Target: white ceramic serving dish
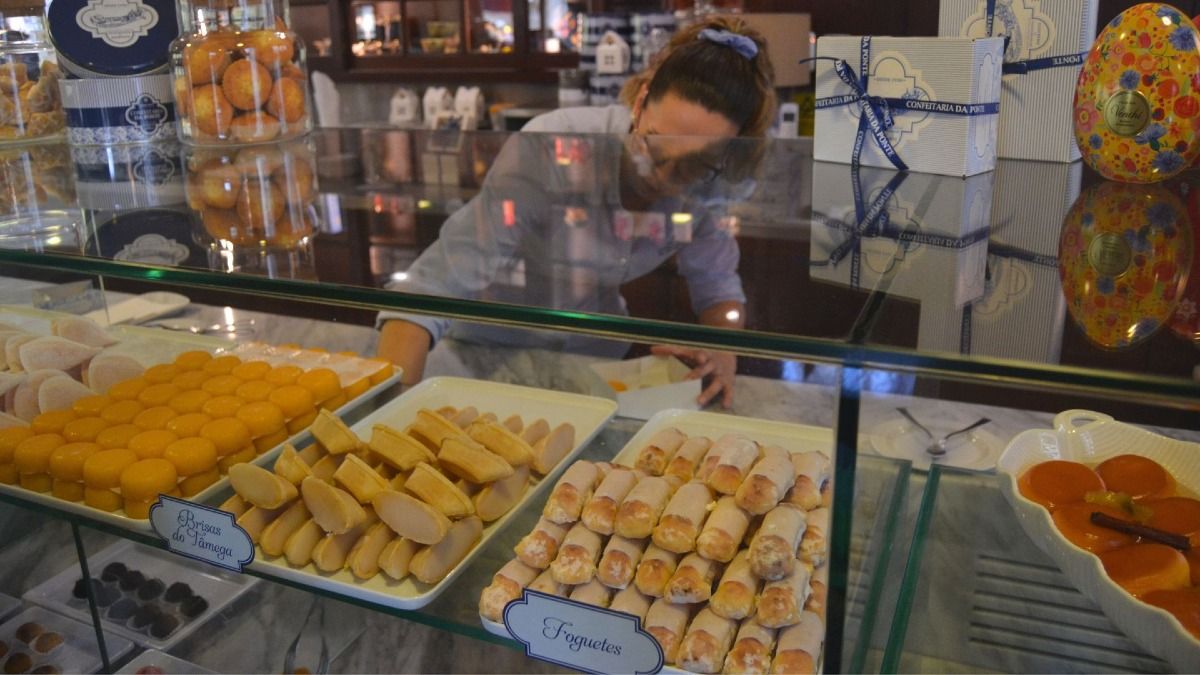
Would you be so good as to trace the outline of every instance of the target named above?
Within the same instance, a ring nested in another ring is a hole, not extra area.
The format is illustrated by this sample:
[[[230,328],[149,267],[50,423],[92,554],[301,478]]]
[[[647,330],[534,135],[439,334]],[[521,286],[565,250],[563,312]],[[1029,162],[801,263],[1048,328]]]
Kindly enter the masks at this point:
[[[29,607],[0,626],[0,639],[8,644],[9,650],[4,660],[11,658],[14,653],[24,652],[32,658],[31,671],[42,665],[55,665],[62,673],[93,673],[102,671],[103,665],[97,644],[96,632],[92,626],[52,612],[40,607]],[[42,654],[14,637],[15,629],[28,622],[38,623],[48,632],[56,632],[63,636],[64,641],[48,653]],[[110,664],[116,662],[133,649],[133,643],[117,635],[105,634],[105,644]]]
[[[202,668],[192,663],[155,649],[148,649],[136,657],[116,671],[120,675],[135,675],[141,668],[150,667],[156,668],[165,675],[210,675],[213,671]]]
[[[412,422],[420,409],[435,409],[446,406],[461,408],[473,406],[482,412],[493,412],[502,420],[513,414],[520,415],[527,423],[544,417],[552,428],[562,423],[574,424],[576,444],[550,474],[534,482],[523,497],[506,515],[484,527],[481,540],[449,574],[436,584],[424,584],[410,577],[398,582],[381,573],[366,581],[358,580],[348,569],[332,574],[320,572],[311,563],[303,568],[294,568],[282,557],[269,557],[256,547],[256,558],[249,566],[255,571],[380,605],[409,610],[420,608],[430,603],[451,584],[486,546],[495,533],[503,529],[510,519],[530,502],[541,499],[544,491],[587,445],[616,412],[616,402],[602,398],[464,378],[439,377],[429,379],[407,391],[350,428],[362,438],[370,438],[372,425],[380,423],[402,429]]]
[[[1150,458],[1162,465],[1175,477],[1181,492],[1193,496],[1200,494],[1200,444],[1176,440],[1119,422],[1104,414],[1082,410],[1068,410],[1056,416],[1053,429],[1034,429],[1023,432],[1013,439],[999,459],[998,469],[1002,477],[1002,491],[1014,509],[1023,529],[1039,548],[1057,563],[1065,575],[1080,592],[1097,602],[1109,620],[1150,653],[1169,662],[1182,672],[1195,671],[1200,664],[1200,641],[1190,635],[1174,617],[1166,611],[1136,600],[1108,577],[1097,556],[1073,545],[1054,526],[1049,511],[1020,494],[1016,481],[1023,472],[1039,462],[1058,459],[1080,462],[1092,466],[1119,454],[1132,454]]]

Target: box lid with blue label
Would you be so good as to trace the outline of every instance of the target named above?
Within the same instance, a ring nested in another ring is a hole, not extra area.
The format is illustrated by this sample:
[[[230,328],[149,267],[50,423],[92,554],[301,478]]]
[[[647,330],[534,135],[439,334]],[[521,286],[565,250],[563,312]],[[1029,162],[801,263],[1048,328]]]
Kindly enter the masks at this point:
[[[115,77],[141,75],[165,70],[169,62],[169,46],[180,35],[175,0],[50,0],[47,9],[50,36],[65,70],[78,77]]]

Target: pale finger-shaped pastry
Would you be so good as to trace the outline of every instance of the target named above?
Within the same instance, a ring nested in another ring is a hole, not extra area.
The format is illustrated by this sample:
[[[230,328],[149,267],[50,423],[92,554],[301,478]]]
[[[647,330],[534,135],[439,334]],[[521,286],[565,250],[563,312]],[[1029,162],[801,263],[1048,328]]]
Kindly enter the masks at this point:
[[[676,661],[681,668],[694,673],[719,673],[727,653],[731,647],[737,626],[737,622],[722,617],[705,608],[700,611],[692,621],[680,645]]]
[[[712,443],[709,438],[696,436],[690,438],[681,445],[671,459],[663,473],[664,476],[673,476],[683,483],[691,481],[702,460],[711,447]]]
[[[417,552],[410,563],[410,573],[420,581],[429,584],[436,583],[445,577],[458,563],[462,561],[479,540],[482,534],[482,522],[477,516],[470,516],[456,522],[442,540]]]
[[[240,496],[235,493],[218,507],[220,510],[228,512],[232,514],[235,520],[247,511],[251,506],[244,501]]]
[[[291,444],[285,444],[273,468],[274,473],[291,483],[298,486],[309,476],[313,475],[312,469],[304,459],[303,460]]]
[[[136,359],[122,354],[101,354],[90,360],[83,374],[83,378],[90,389],[97,393],[104,394],[108,392],[111,387],[119,382],[140,376],[144,371],[144,367]]]
[[[645,541],[631,540],[618,536],[612,536],[607,543],[597,568],[596,576],[604,585],[616,589],[622,589],[627,587],[633,579],[645,545]]]
[[[674,490],[674,484],[669,480],[661,477],[647,476],[639,481],[627,495],[618,509],[614,524],[614,533],[633,539],[645,538],[651,535]]]
[[[373,498],[377,493],[390,489],[389,482],[355,454],[347,454],[344,460],[333,475],[334,481],[341,487],[350,493],[360,504],[370,504]]]
[[[809,593],[809,571],[802,565],[797,565],[791,573],[783,579],[765,584],[758,604],[756,617],[759,623],[767,627],[778,628],[794,624],[799,620]]]
[[[347,531],[340,534],[328,534],[314,546],[312,553],[312,562],[320,570],[326,572],[337,572],[345,567],[350,552],[359,540],[376,521],[374,514],[369,514],[368,519]]]
[[[257,465],[242,462],[231,467],[228,475],[234,491],[250,503],[261,508],[274,509],[290,502],[298,496],[298,491],[293,484],[279,476]]]
[[[720,447],[720,457],[712,471],[705,479],[708,485],[721,494],[735,494],[748,473],[760,456],[760,448],[756,442],[736,434],[725,434],[714,443],[714,447]]]
[[[325,531],[312,519],[307,521],[286,540],[283,553],[288,563],[293,567],[305,567],[311,560],[312,552],[317,543],[326,536]]]
[[[550,427],[546,420],[539,418],[519,432],[522,439],[529,444],[531,448],[550,433]]]
[[[473,406],[469,406],[457,411],[449,417],[454,424],[460,428],[464,429],[479,418],[479,411]]]
[[[529,584],[528,589],[559,597],[566,597],[570,588],[568,585],[559,583],[553,577],[553,572],[549,569],[544,569],[537,577],[534,581]]]
[[[691,553],[682,559],[665,588],[663,597],[672,603],[688,603],[707,602],[711,596],[712,587],[721,570],[720,564]]]
[[[629,585],[614,595],[609,606],[610,609],[635,616],[644,623],[647,612],[653,599],[643,594],[633,585]]]
[[[523,420],[519,415],[513,414],[503,420],[500,424],[511,432],[520,435],[525,425]]]
[[[17,349],[17,354],[22,370],[29,371],[48,369],[69,370],[96,356],[101,349],[55,336],[42,336],[20,343]]]
[[[607,586],[601,583],[596,578],[587,583],[578,585],[572,588],[568,597],[572,600],[599,607],[606,608],[609,606],[613,594],[613,590]]]
[[[381,424],[375,424],[372,428],[372,433],[368,446],[382,460],[397,469],[404,471],[410,470],[421,462],[436,463],[437,459],[435,454],[429,450],[426,446],[409,435]]]
[[[69,409],[75,401],[96,394],[91,390],[68,376],[48,378],[38,390],[38,407],[41,412],[48,412]]]
[[[709,513],[709,508],[713,496],[711,490],[702,482],[693,482],[684,485],[677,490],[668,503],[653,532],[653,542],[663,549],[676,553],[686,553],[695,549],[696,540]]]
[[[792,675],[797,674],[802,675],[815,673],[823,639],[824,627],[821,619],[811,612],[804,612],[799,622],[782,630],[778,633],[776,653],[772,664],[771,673]]]
[[[826,533],[829,524],[830,512],[828,508],[822,507],[808,512],[806,518],[806,528],[800,544],[800,556],[803,561],[814,567],[821,567],[825,561],[826,551]]]
[[[596,569],[596,563],[601,552],[602,542],[600,536],[590,531],[581,523],[576,523],[567,534],[560,547],[558,554],[550,568],[556,581],[570,585],[586,583],[594,577]]]
[[[795,478],[793,465],[788,452],[775,446],[764,448],[762,458],[754,465],[735,493],[738,505],[753,515],[763,515],[780,502],[793,485]]]
[[[492,621],[501,621],[503,617],[503,611],[508,603],[521,597],[523,589],[531,583],[538,576],[538,570],[526,565],[519,560],[515,559],[510,561],[494,574],[490,585],[484,588],[481,594],[479,604],[479,612],[483,617]]]
[[[569,467],[555,485],[543,509],[543,517],[560,524],[573,523],[578,520],[584,507],[591,495],[599,477],[599,472],[594,463],[581,459]]]
[[[633,466],[653,476],[661,476],[672,458],[681,445],[687,440],[687,435],[675,428],[666,428],[655,433],[638,453]]]
[[[342,420],[328,410],[322,408],[310,427],[311,433],[327,452],[334,455],[340,455],[358,450],[360,443],[359,439]]]
[[[739,620],[753,615],[761,581],[752,572],[748,559],[748,551],[740,551],[723,573],[717,587],[710,600],[709,607],[719,615],[730,619]]]
[[[514,549],[519,560],[536,569],[547,569],[557,556],[559,548],[569,529],[567,526],[555,523],[545,518],[541,518],[532,530],[518,542]]]
[[[595,532],[605,535],[612,534],[617,511],[620,504],[638,481],[638,474],[623,467],[617,467],[608,473],[596,489],[581,514],[581,519],[588,528]]]
[[[818,615],[824,621],[827,598],[828,576],[828,566],[826,565],[818,568],[813,571],[810,581],[810,592],[807,600],[805,604],[805,609]]]
[[[639,591],[650,597],[663,597],[666,586],[675,572],[679,561],[678,555],[662,549],[651,543],[644,552],[635,576],[635,584]]]
[[[492,452],[501,457],[512,466],[520,466],[532,463],[534,455],[532,447],[521,438],[504,426],[489,422],[481,422],[477,421],[466,429],[469,436],[478,443]]]
[[[740,625],[732,646],[726,658],[723,669],[724,673],[742,673],[760,675],[768,673],[771,663],[771,655],[774,649],[777,630],[762,626],[752,618],[743,621]]]
[[[396,535],[383,548],[380,552],[378,562],[380,570],[394,580],[401,580],[408,576],[410,562],[415,553],[421,549],[420,545],[413,541]]]
[[[806,526],[805,512],[795,506],[788,504],[781,504],[767,514],[751,542],[749,549],[749,560],[756,575],[766,580],[773,581],[786,577],[796,565],[796,553]]]
[[[718,500],[716,506],[705,523],[696,543],[696,551],[704,557],[726,563],[734,558],[743,540],[750,523],[750,515],[737,505],[735,497],[725,496]]]
[[[94,321],[83,317],[70,316],[51,320],[51,334],[78,343],[98,348],[104,348],[115,344],[119,341],[110,335]]]
[[[329,483],[333,483],[333,477],[337,470],[344,461],[348,453],[339,455],[327,454],[324,455],[311,465],[311,472],[313,477]]]
[[[504,515],[518,503],[529,487],[530,469],[529,465],[524,465],[516,468],[512,476],[488,484],[473,495],[472,499],[476,513],[485,523],[495,521]]]
[[[439,543],[447,535],[451,528],[450,520],[434,507],[407,494],[389,490],[377,494],[372,503],[376,512],[382,520],[398,534],[421,544],[431,545]]]
[[[438,510],[447,517],[453,519],[473,514],[475,510],[473,501],[438,470],[428,464],[422,462],[415,467],[405,480],[404,489]]]
[[[267,526],[283,513],[287,509],[283,507],[268,509],[253,506],[235,520],[237,525],[246,531],[252,541],[257,544]]]
[[[264,529],[258,543],[266,555],[277,556],[282,555],[288,539],[307,522],[310,520],[311,516],[303,500],[296,500],[279,516]]]
[[[394,537],[393,531],[384,523],[376,522],[361,536],[350,551],[346,561],[346,567],[359,579],[365,580],[374,577],[380,570],[379,558],[383,549]]]
[[[437,455],[439,464],[449,473],[460,478],[479,484],[491,482],[511,476],[514,472],[513,467],[501,457],[483,447],[468,437],[451,437],[445,441]]]
[[[661,598],[652,603],[647,612],[644,624],[645,629],[657,640],[663,651],[665,663],[675,664],[679,645],[683,637],[690,615],[690,606],[671,603]]]
[[[830,472],[830,460],[825,454],[815,451],[800,453],[795,453],[791,455],[795,480],[794,484],[785,497],[784,501],[795,505],[805,510],[811,510],[821,505],[821,489],[828,480]]]
[[[536,473],[544,475],[550,472],[569,452],[575,445],[575,431],[574,426],[568,423],[562,423],[533,444],[534,456],[533,468]]]
[[[339,534],[347,531],[364,521],[367,515],[362,506],[348,493],[313,476],[305,479],[302,483],[300,492],[315,521],[328,533]]]

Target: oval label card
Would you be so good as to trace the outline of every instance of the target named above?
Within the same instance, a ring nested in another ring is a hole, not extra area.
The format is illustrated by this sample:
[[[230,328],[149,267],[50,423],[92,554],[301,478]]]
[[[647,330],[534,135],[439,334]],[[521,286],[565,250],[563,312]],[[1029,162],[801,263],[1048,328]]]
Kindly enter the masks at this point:
[[[632,615],[580,603],[526,589],[522,598],[507,604],[504,613],[504,624],[511,635],[525,646],[526,656],[591,673],[658,673],[663,667],[664,655],[657,641],[641,627],[639,619]]]
[[[254,558],[254,545],[248,533],[236,523],[231,513],[160,494],[158,501],[150,509],[150,522],[153,529],[167,544],[169,550],[184,556],[238,572]]]

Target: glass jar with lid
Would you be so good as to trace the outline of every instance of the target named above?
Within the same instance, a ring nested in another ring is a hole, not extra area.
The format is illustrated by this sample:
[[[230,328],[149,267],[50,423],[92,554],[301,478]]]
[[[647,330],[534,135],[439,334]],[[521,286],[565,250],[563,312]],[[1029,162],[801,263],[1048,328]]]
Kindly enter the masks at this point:
[[[41,4],[35,0],[0,0],[0,107],[0,143],[50,137],[60,134],[66,125],[58,84],[61,77],[54,51],[47,38]]]
[[[307,64],[303,42],[288,26],[288,0],[179,0],[184,31],[172,46],[171,55],[180,139],[195,144],[261,143],[304,135],[311,127]]]

